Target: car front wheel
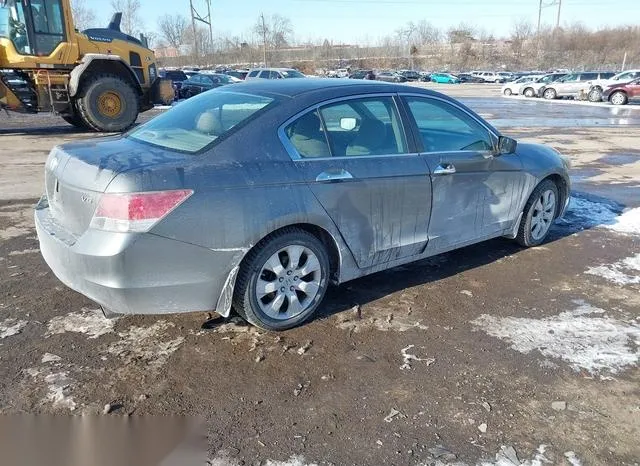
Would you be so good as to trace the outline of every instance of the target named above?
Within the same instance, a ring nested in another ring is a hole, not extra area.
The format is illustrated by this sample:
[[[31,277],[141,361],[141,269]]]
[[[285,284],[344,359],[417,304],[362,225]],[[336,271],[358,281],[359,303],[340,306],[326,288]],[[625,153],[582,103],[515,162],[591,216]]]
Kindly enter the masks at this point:
[[[526,88],[524,92],[524,96],[528,98],[531,98],[535,96],[535,92],[534,89],[530,88]]]
[[[510,88],[508,88],[504,90],[504,95],[507,96],[511,96],[513,92],[512,91]]]
[[[516,240],[521,245],[527,247],[532,247],[541,244],[545,239],[556,216],[559,195],[557,185],[552,181],[547,179],[538,185],[534,190],[526,204],[523,213]]]
[[[627,96],[624,92],[618,91],[612,94],[610,98],[610,102],[615,105],[623,105],[627,104],[628,100]]]
[[[556,99],[557,95],[556,91],[553,89],[548,89],[544,91],[543,97],[548,100],[552,100]]]
[[[600,90],[598,89],[593,89],[589,92],[588,96],[588,100],[591,102],[601,102],[602,98],[602,94]]]
[[[328,254],[323,243],[307,231],[293,227],[281,230],[263,240],[250,251],[244,260],[238,276],[234,293],[234,307],[237,313],[251,324],[266,330],[285,330],[299,325],[311,317],[322,301],[328,285],[330,271]]]

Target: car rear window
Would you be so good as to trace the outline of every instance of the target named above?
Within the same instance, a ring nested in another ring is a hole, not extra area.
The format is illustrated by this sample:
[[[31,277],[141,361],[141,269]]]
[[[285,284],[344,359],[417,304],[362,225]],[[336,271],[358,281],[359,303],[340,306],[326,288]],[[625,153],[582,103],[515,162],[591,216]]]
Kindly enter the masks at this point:
[[[181,103],[165,113],[138,127],[127,134],[128,138],[160,147],[195,154],[220,138],[229,134],[240,125],[244,124],[271,105],[277,102],[272,98],[249,94],[230,92],[223,92],[214,90],[199,95]]]

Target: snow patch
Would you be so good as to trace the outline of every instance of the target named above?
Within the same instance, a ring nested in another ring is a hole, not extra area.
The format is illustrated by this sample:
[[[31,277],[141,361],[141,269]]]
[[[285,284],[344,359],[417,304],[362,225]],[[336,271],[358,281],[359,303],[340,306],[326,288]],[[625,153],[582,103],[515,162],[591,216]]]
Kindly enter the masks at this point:
[[[390,314],[383,318],[374,316],[366,318],[361,318],[360,314],[352,312],[345,312],[338,316],[337,323],[338,328],[344,330],[348,330],[356,333],[368,329],[373,329],[381,331],[388,331],[405,332],[411,329],[424,330],[428,330],[428,326],[422,324],[418,321],[412,320],[405,316]]]
[[[18,250],[9,252],[8,256],[19,256],[28,254],[39,253],[41,249],[35,248],[30,248],[32,249]]]
[[[640,284],[640,253],[634,256],[627,258],[609,265],[605,265],[589,268],[585,273],[601,277],[616,284],[621,285]]]
[[[154,369],[158,369],[166,363],[171,355],[179,348],[184,341],[184,337],[181,336],[170,340],[166,340],[166,331],[171,328],[175,327],[175,324],[164,321],[159,321],[152,325],[147,327],[138,327],[132,326],[127,330],[118,334],[122,339],[113,343],[106,349],[108,353],[118,356],[127,364],[142,361],[150,367]]]
[[[48,394],[47,396],[48,400],[52,402],[54,408],[66,408],[72,410],[76,409],[76,404],[71,396],[68,394],[70,390],[72,381],[69,377],[67,372],[51,373],[43,378],[48,387]]]
[[[259,463],[265,466],[319,466],[315,463],[307,463],[303,456],[292,456],[287,460],[283,461],[271,460],[268,459]],[[243,461],[242,463],[238,460],[229,456],[229,454],[225,451],[219,451],[213,459],[210,460],[208,464],[212,466],[239,466],[245,462]]]
[[[115,319],[106,319],[100,310],[94,310],[83,309],[77,313],[70,313],[64,316],[57,316],[49,321],[47,335],[61,334],[67,332],[82,333],[88,335],[88,339],[95,339],[102,335],[113,332]]]
[[[414,354],[408,353],[409,350],[415,347],[415,345],[409,345],[401,350],[401,354],[403,358],[403,363],[400,367],[401,370],[412,370],[411,362],[414,361],[423,362],[428,366],[432,365],[436,360],[432,358],[419,358]]]
[[[591,228],[600,226],[620,233],[636,235],[640,235],[640,207],[628,209],[621,213],[619,208],[615,205],[610,203],[600,202],[585,198],[573,196],[571,198],[569,206],[564,218],[560,220],[560,224],[576,226],[582,229]]]
[[[628,367],[637,365],[640,360],[640,325],[632,321],[628,322],[615,319],[606,315],[606,311],[581,302],[575,302],[579,306],[571,311],[567,311],[555,316],[538,319],[515,317],[496,317],[484,314],[470,323],[490,335],[509,342],[514,350],[527,354],[536,350],[545,357],[564,360],[576,371],[583,369],[592,374],[598,374],[604,371],[616,373]]]
[[[61,357],[54,354],[49,353],[45,353],[42,358],[41,361],[44,365],[44,363],[55,362],[59,362],[61,359]]]
[[[0,323],[0,339],[2,339],[21,333],[22,329],[27,325],[27,321],[20,320],[9,318],[1,322]]]
[[[319,466],[315,463],[306,463],[304,457],[300,456],[291,456],[287,461],[282,461],[266,460],[265,466]]]

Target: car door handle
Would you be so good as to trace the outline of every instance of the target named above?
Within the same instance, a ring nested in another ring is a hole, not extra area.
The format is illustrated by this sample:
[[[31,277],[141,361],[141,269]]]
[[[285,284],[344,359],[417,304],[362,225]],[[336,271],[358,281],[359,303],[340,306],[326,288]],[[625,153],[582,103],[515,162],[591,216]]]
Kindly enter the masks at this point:
[[[338,170],[331,170],[325,171],[316,176],[316,182],[326,182],[348,180],[354,178],[351,173],[343,169]]]
[[[445,175],[454,174],[456,173],[456,169],[454,165],[449,163],[444,163],[446,164],[441,164],[436,167],[433,172],[434,175]]]

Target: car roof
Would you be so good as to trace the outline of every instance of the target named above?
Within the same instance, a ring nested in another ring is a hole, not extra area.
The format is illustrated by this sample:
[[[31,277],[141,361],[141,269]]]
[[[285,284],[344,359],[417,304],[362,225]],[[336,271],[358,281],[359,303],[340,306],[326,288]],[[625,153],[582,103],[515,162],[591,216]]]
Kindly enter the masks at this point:
[[[329,94],[335,93],[337,97],[351,94],[364,93],[384,93],[407,92],[441,96],[441,94],[425,89],[398,84],[388,83],[378,81],[338,80],[315,78],[296,78],[298,79],[274,80],[255,80],[238,83],[228,89],[220,88],[224,92],[241,92],[251,94],[273,94],[293,98],[303,94],[327,90]]]

